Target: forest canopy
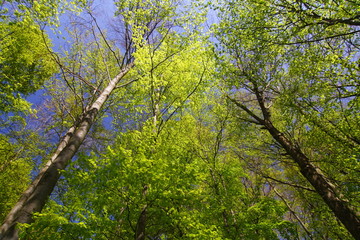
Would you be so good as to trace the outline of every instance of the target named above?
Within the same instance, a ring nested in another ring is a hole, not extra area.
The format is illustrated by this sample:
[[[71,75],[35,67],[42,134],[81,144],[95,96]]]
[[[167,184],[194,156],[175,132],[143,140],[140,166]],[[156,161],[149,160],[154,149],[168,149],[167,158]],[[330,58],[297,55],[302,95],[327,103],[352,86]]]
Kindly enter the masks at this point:
[[[33,239],[354,239],[360,239],[360,100],[359,61],[360,2],[336,0],[235,0],[205,1],[149,0],[119,1],[103,0],[89,1],[12,0],[0,2],[0,180],[0,240]]]

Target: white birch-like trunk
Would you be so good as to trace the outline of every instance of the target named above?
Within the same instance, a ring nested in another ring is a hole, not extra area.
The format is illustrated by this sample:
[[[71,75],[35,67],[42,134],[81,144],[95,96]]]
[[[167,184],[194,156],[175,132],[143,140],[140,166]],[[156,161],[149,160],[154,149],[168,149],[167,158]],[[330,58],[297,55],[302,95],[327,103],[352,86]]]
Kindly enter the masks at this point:
[[[41,211],[59,179],[61,170],[64,170],[81,145],[101,108],[115,88],[118,83],[126,74],[134,64],[131,64],[124,68],[123,68],[117,76],[109,82],[108,86],[104,89],[94,103],[88,107],[77,125],[70,128],[59,144],[54,154],[27,189],[23,193],[19,200],[12,209],[5,219],[0,229],[0,240],[18,240],[18,230],[16,227],[17,223],[31,223],[33,213]]]

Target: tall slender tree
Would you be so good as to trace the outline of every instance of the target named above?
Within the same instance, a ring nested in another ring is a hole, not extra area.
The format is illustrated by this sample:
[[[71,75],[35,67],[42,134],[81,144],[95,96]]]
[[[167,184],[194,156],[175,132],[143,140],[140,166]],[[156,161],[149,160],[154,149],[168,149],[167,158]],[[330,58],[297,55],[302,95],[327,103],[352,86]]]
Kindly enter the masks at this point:
[[[33,213],[41,211],[57,182],[60,176],[62,170],[66,167],[81,145],[100,110],[115,88],[130,84],[135,80],[130,80],[121,84],[121,81],[134,65],[134,58],[133,54],[138,50],[150,43],[158,47],[166,37],[166,29],[172,28],[175,17],[176,2],[170,1],[154,2],[148,1],[138,1],[130,3],[123,1],[116,2],[118,8],[117,13],[119,22],[125,30],[123,36],[121,36],[125,43],[122,56],[118,60],[119,73],[103,86],[94,86],[93,93],[93,100],[83,107],[81,115],[76,116],[76,121],[70,128],[60,141],[56,150],[49,160],[26,191],[22,195],[20,199],[7,216],[1,228],[1,239],[18,239],[18,234],[17,223],[31,223]],[[78,80],[86,83],[91,84],[92,79],[84,79],[68,69],[54,56],[58,63],[62,68],[64,79],[67,82],[67,74],[75,75]],[[94,21],[94,25],[98,26],[96,20],[89,11],[90,16]],[[105,35],[101,30],[100,33],[106,43]],[[115,51],[108,43],[108,48],[115,53]]]
[[[265,129],[297,165],[300,172],[351,234],[355,239],[359,238],[360,220],[354,205],[348,202],[349,191],[338,185],[338,173],[329,170],[328,161],[338,166],[358,152],[357,133],[351,133],[345,128],[357,125],[356,118],[350,117],[345,111],[353,112],[358,91],[350,76],[356,69],[354,62],[354,54],[356,54],[356,43],[352,26],[356,26],[356,21],[337,18],[334,14],[340,14],[330,2],[328,7],[317,1],[301,1],[293,6],[284,1],[247,1],[235,7],[233,2],[226,2],[223,11],[228,11],[219,27],[219,39],[222,44],[222,50],[231,57],[226,65],[225,75],[231,91],[228,97],[248,117],[241,117]],[[326,152],[323,145],[311,140],[322,132],[323,139],[328,139],[329,149],[332,141],[340,143],[347,155],[341,161],[337,152]],[[287,112],[298,113],[287,120],[281,115]],[[321,154],[333,156],[325,161]],[[319,32],[326,27],[326,32]],[[345,41],[340,36],[347,36]],[[310,133],[315,134],[308,139]],[[233,22],[240,23],[234,26]],[[337,109],[335,115],[333,109]]]

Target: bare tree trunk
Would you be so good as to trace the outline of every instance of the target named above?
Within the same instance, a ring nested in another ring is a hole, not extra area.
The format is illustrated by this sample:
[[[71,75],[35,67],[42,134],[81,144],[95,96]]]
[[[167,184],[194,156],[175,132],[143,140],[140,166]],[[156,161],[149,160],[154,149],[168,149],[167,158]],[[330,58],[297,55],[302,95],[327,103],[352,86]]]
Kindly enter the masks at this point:
[[[147,221],[147,209],[148,205],[146,204],[143,208],[140,214],[137,222],[135,236],[135,240],[145,240],[146,235],[145,233]],[[142,193],[145,198],[146,193],[147,195],[148,186],[145,184],[143,188],[143,192]]]
[[[15,205],[5,219],[4,222],[0,228],[0,240],[18,240],[18,230],[16,227],[17,223],[29,223],[33,222],[32,215],[36,212],[40,212],[43,208],[46,202],[53,190],[60,176],[61,170],[64,170],[81,145],[94,121],[99,111],[118,83],[126,74],[134,64],[131,64],[121,70],[119,74],[115,77],[101,93],[94,103],[88,107],[80,119],[77,125],[70,128],[59,144],[56,151],[26,191],[25,190],[16,205]]]
[[[139,216],[138,221],[136,227],[136,229],[135,240],[145,240],[146,234],[145,234],[147,218],[147,206],[145,206],[142,210]]]
[[[307,156],[303,153],[299,147],[294,144],[288,139],[279,131],[273,125],[269,120],[265,120],[264,125],[275,140],[282,145],[282,146],[291,157],[298,165],[301,173],[311,184],[329,207],[338,219],[342,222],[345,227],[352,235],[356,239],[360,239],[360,220],[356,213],[352,208],[348,206],[347,201],[343,200],[341,194],[337,193],[337,189],[323,174],[320,170],[313,165]]]
[[[360,220],[355,210],[350,207],[347,200],[343,199],[343,196],[338,191],[336,186],[328,180],[324,174],[315,166],[313,164],[308,157],[304,154],[299,146],[295,144],[274,126],[271,120],[271,114],[269,110],[265,105],[265,100],[262,91],[257,86],[256,82],[252,81],[254,88],[252,89],[255,95],[263,116],[263,118],[258,116],[243,104],[235,100],[230,98],[230,100],[256,120],[255,123],[262,125],[283,148],[287,153],[297,164],[301,173],[314,188],[317,193],[318,193],[334,214],[342,223],[351,235],[356,239],[360,239]]]

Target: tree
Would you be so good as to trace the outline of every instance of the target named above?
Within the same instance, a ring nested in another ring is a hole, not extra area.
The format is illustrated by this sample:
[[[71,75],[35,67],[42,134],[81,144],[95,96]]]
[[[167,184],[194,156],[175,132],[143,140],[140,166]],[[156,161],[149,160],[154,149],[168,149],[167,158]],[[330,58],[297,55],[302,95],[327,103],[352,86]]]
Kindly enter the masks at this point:
[[[138,71],[142,77],[133,85],[128,87],[128,91],[138,93],[129,95],[127,106],[132,105],[146,117],[137,130],[131,130],[124,133],[119,133],[115,144],[107,149],[105,155],[81,156],[68,173],[76,177],[69,178],[67,186],[68,190],[64,197],[64,202],[74,208],[64,209],[60,206],[56,208],[66,212],[67,219],[54,217],[54,213],[45,213],[40,215],[40,219],[26,231],[35,235],[40,227],[45,226],[50,216],[59,220],[56,224],[52,219],[50,234],[60,231],[59,238],[63,234],[68,235],[95,236],[100,239],[103,234],[112,238],[131,237],[135,235],[135,239],[142,239],[148,236],[176,236],[189,233],[185,231],[185,225],[191,227],[192,231],[197,232],[201,226],[193,227],[188,220],[181,224],[176,222],[185,220],[184,214],[176,211],[176,205],[184,211],[193,204],[187,193],[194,195],[196,191],[193,185],[196,180],[196,170],[191,170],[188,174],[187,169],[193,154],[187,145],[185,137],[187,133],[185,126],[190,125],[191,118],[184,121],[172,119],[179,114],[179,110],[183,108],[204,84],[203,80],[207,73],[208,53],[202,49],[200,43],[183,40],[175,33],[163,41],[162,45],[157,47],[156,52],[152,52],[150,47],[134,53],[139,64]],[[75,197],[88,195],[92,191],[92,198]],[[97,185],[88,184],[93,180],[97,181]],[[174,224],[178,225],[179,229],[174,232]],[[103,226],[94,228],[94,222]],[[59,229],[64,227],[68,230],[65,233]],[[160,65],[165,60],[169,60],[166,65]],[[79,220],[80,224],[71,223]],[[179,199],[178,193],[184,196]],[[97,188],[99,185],[108,187]],[[126,116],[127,121],[132,116]],[[185,202],[191,201],[184,207]],[[193,67],[200,62],[197,68]],[[172,204],[175,200],[177,205]],[[157,99],[152,101],[148,99]]]
[[[115,88],[120,87],[119,83],[134,65],[134,58],[133,54],[140,49],[150,44],[157,49],[166,37],[172,22],[176,20],[175,15],[176,4],[172,1],[156,2],[144,2],[140,1],[132,3],[122,2],[117,2],[120,23],[124,26],[126,30],[123,38],[125,42],[124,51],[120,59],[115,55],[115,51],[107,41],[103,32],[98,27],[96,20],[89,11],[90,16],[94,21],[95,26],[100,30],[100,34],[114,56],[117,60],[120,72],[103,87],[96,86],[90,101],[86,107],[83,103],[82,115],[76,117],[76,121],[70,128],[61,140],[54,154],[46,164],[9,214],[1,228],[2,239],[17,239],[18,230],[15,227],[18,222],[23,223],[28,223],[32,222],[32,213],[41,211],[59,178],[62,170],[65,168],[80,146],[93,123],[100,110]],[[74,76],[81,81],[91,85],[92,79],[85,79],[73,72],[63,65],[55,55],[54,57],[62,69],[63,75],[68,84],[67,74]],[[125,86],[136,80],[131,80],[123,84]],[[180,21],[175,22],[179,26],[184,23]]]
[[[224,75],[232,92],[237,89],[236,94],[230,94],[229,99],[246,114],[241,119],[261,126],[268,132],[284,151],[298,166],[298,170],[314,188],[335,215],[355,238],[359,238],[359,217],[356,213],[354,198],[351,205],[344,195],[352,194],[348,190],[337,185],[341,178],[338,173],[331,170],[333,164],[344,166],[345,162],[352,164],[346,160],[358,153],[357,133],[350,132],[349,129],[356,125],[356,118],[351,117],[348,112],[357,111],[355,105],[358,90],[348,78],[356,68],[353,57],[355,53],[351,30],[353,22],[342,21],[333,15],[334,19],[328,17],[334,10],[333,6],[324,6],[316,1],[310,2],[301,1],[293,7],[283,1],[265,2],[248,1],[235,7],[233,2],[226,3],[223,11],[228,11],[219,27],[219,39],[223,50],[229,57]],[[332,149],[334,142],[341,144],[344,155],[340,156],[338,152],[324,149]],[[329,139],[323,144],[317,143],[314,139]],[[345,42],[338,36],[349,35]],[[345,30],[350,34],[334,34]],[[325,33],[318,30],[326,27]],[[341,48],[332,48],[339,43]],[[356,169],[351,175],[357,175]],[[311,40],[315,35],[318,40]],[[346,88],[348,84],[355,87]],[[332,157],[321,157],[328,154]],[[313,17],[319,14],[323,17]],[[234,22],[238,23],[234,28]]]

